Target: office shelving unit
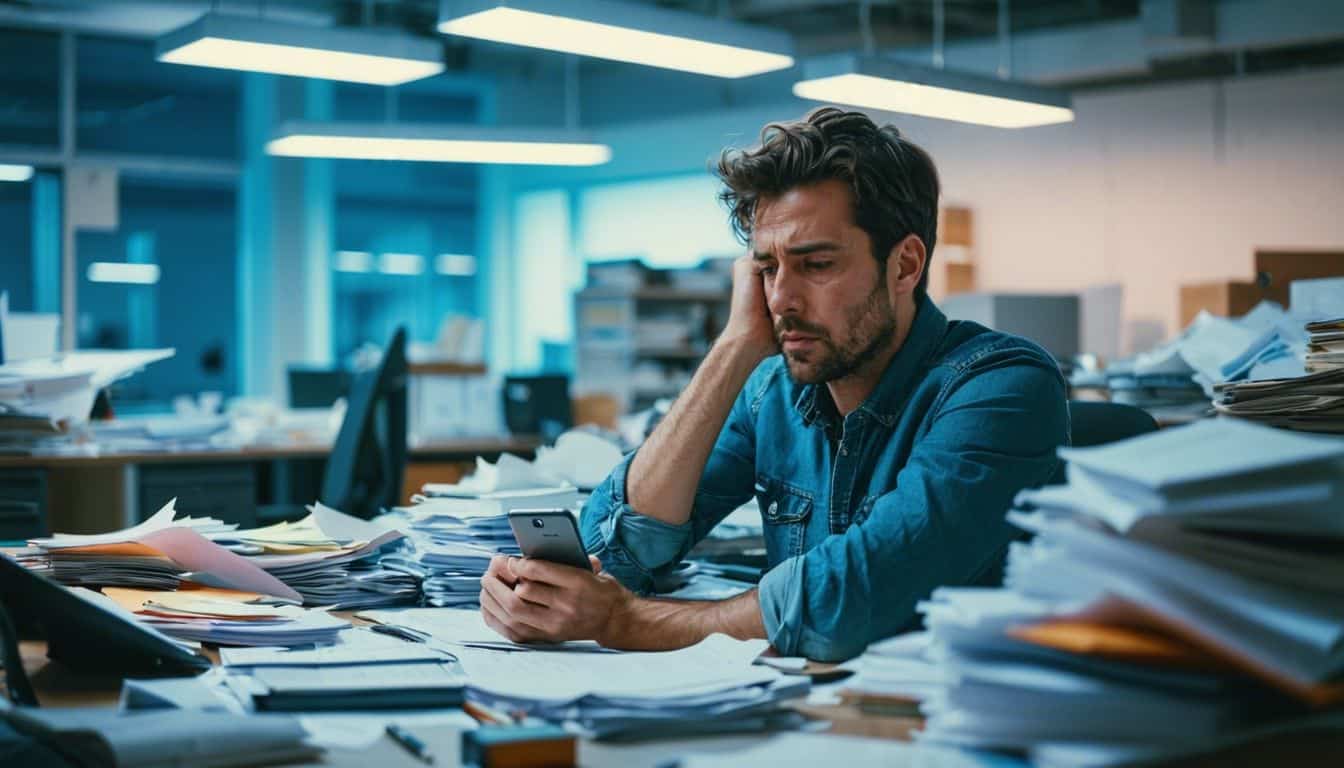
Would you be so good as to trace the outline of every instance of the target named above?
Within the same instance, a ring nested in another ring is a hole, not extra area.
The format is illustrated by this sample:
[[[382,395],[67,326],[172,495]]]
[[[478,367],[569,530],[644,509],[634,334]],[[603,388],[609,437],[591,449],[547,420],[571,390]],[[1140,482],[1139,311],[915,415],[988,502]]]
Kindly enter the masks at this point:
[[[730,294],[726,280],[721,290],[679,287],[675,284],[626,286],[595,285],[580,291],[575,295],[576,369],[575,392],[582,394],[607,394],[616,398],[626,412],[646,408],[661,398],[675,397],[684,387],[727,320]]]

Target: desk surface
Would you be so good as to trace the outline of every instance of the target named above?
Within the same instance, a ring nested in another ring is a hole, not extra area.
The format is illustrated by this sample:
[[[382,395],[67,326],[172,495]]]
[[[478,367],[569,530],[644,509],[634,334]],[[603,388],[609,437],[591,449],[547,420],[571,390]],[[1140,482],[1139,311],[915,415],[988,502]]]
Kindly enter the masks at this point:
[[[1235,745],[1217,752],[1168,764],[1187,766],[1216,766],[1327,765],[1344,752],[1344,732],[1337,730],[1310,730],[1271,737]],[[580,743],[580,764],[588,768],[652,768],[691,752],[718,752],[745,749],[772,736],[762,734],[666,740],[629,744]],[[76,674],[45,658],[45,642],[21,642],[21,656],[42,706],[117,706],[120,679]],[[814,707],[799,705],[799,709],[814,717],[831,722],[827,734],[866,736],[908,742],[911,733],[921,726],[918,719],[875,717],[846,706]],[[362,752],[331,750],[315,765],[345,765],[358,767],[423,766],[385,738]],[[449,768],[461,764],[449,750],[438,750],[439,768]],[[913,757],[893,744],[893,765],[909,763]],[[1014,760],[985,755],[984,766],[1001,766]],[[966,753],[966,760],[955,764],[969,766],[979,763],[974,753]],[[206,651],[216,662],[218,653]]]
[[[0,468],[27,467],[68,467],[111,466],[134,464],[185,463],[323,458],[330,453],[332,446],[330,442],[310,442],[297,441],[289,443],[263,444],[238,447],[196,448],[147,452],[133,451],[111,451],[83,454],[0,455]],[[408,447],[411,461],[443,457],[472,458],[478,455],[506,452],[532,452],[542,443],[538,437],[525,435],[502,435],[498,436],[471,436],[422,442]]]
[[[121,682],[119,678],[75,673],[47,659],[45,642],[26,641],[20,644],[21,656],[41,705],[47,707],[72,707],[76,706],[115,707],[118,703]],[[604,744],[581,742],[579,763],[587,768],[638,768],[662,765],[690,751],[719,751],[744,749],[770,736],[762,734],[738,736],[664,740],[634,744]],[[832,722],[829,733],[909,741],[911,731],[921,724],[917,719],[877,717],[861,713],[854,707],[800,707],[809,716]],[[360,752],[329,751],[316,765],[385,766],[420,766],[398,746],[385,739]],[[439,768],[458,765],[459,761],[449,758],[448,750],[436,751]],[[337,613],[357,624],[368,623],[345,612]],[[218,664],[218,652],[207,648],[204,652]]]

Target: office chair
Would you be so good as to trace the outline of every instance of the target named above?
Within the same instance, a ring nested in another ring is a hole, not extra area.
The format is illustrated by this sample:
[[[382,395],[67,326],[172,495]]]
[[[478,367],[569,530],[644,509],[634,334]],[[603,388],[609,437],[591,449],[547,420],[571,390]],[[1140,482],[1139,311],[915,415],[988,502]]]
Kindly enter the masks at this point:
[[[406,330],[398,327],[377,368],[356,374],[351,382],[348,408],[325,468],[319,498],[324,505],[366,520],[396,504],[401,490],[407,457],[407,385]],[[258,525],[302,518],[307,512],[302,505],[273,505],[257,509]]]
[[[1071,400],[1068,404],[1070,412],[1072,447],[1092,447],[1122,440],[1156,431],[1159,427],[1153,417],[1141,408],[1125,404],[1101,401],[1089,401]],[[1049,484],[1063,484],[1066,480],[1065,469],[1062,461]]]

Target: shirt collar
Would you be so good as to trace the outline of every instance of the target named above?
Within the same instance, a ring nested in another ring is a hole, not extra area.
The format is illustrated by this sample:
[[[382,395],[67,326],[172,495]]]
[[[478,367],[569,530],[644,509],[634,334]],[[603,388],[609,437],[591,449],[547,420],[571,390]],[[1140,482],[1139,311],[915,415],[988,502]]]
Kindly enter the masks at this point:
[[[925,294],[917,298],[915,319],[905,341],[890,362],[874,390],[858,408],[886,426],[893,425],[918,376],[927,368],[927,362],[943,337],[948,324],[946,316]],[[828,389],[823,385],[805,385],[794,403],[806,426],[811,426],[819,420],[826,426],[834,424],[839,416]]]

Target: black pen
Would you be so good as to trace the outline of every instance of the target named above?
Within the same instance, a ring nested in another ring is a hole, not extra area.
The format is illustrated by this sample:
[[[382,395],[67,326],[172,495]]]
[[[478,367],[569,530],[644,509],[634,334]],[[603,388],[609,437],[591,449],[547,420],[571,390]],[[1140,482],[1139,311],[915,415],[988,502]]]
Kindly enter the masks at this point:
[[[395,724],[388,724],[385,731],[392,739],[417,758],[427,764],[434,764],[434,758],[424,743],[406,730]]]

